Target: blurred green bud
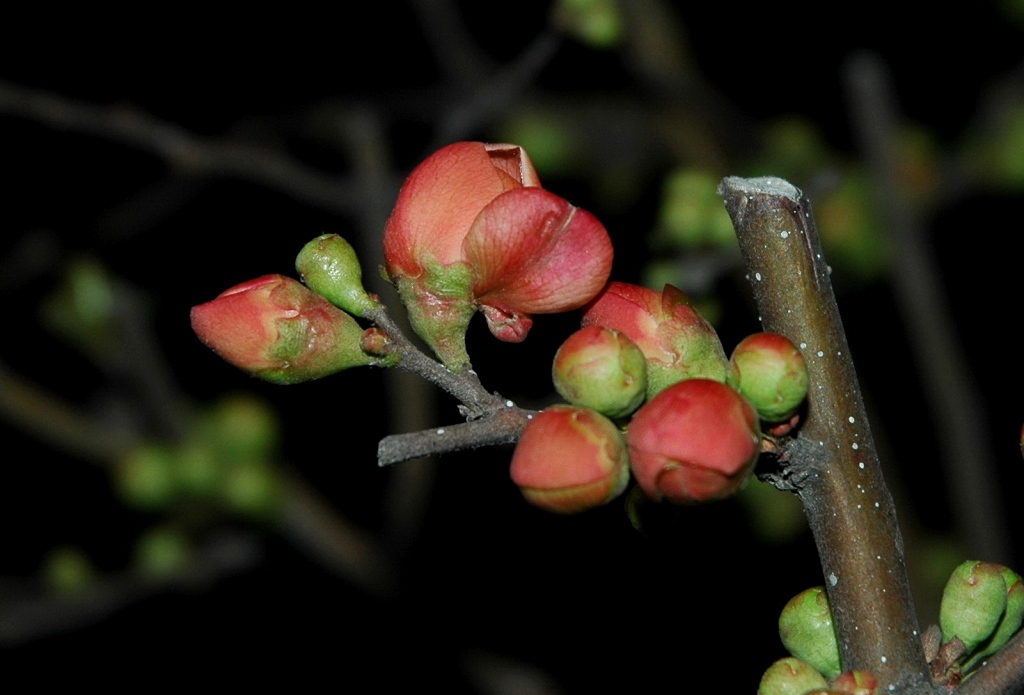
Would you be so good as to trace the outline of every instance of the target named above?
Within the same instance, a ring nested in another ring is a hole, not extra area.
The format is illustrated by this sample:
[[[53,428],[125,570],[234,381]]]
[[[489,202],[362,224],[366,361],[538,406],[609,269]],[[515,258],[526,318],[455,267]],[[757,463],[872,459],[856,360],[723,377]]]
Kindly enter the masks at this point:
[[[804,591],[789,601],[780,615],[779,626],[781,640],[789,652],[794,656],[807,662],[828,679],[836,678],[842,672],[837,638],[835,632],[828,598],[824,588],[819,586]]]
[[[353,315],[365,318],[373,310],[379,308],[378,302],[366,292],[361,282],[362,274],[361,266],[354,250],[348,242],[336,234],[325,234],[307,243],[300,252],[296,260],[296,270],[300,273],[302,281],[311,289],[324,297],[334,305]]]
[[[554,359],[552,374],[554,385],[559,394],[571,403],[593,409],[610,418],[623,418],[638,408],[646,396],[647,384],[647,370],[646,359],[639,347],[622,332],[597,326],[587,326],[571,335],[560,347]]]
[[[944,590],[940,608],[940,625],[944,643],[956,636],[964,643],[969,654],[993,634],[1002,617],[1007,605],[1007,587],[1001,566],[988,562],[966,561],[955,568]]]
[[[828,686],[827,680],[809,664],[794,657],[787,657],[778,660],[771,665],[763,675],[758,688],[757,695],[804,695],[807,691],[817,688],[823,688]]]
[[[673,172],[666,178],[663,188],[663,196],[658,225],[658,238],[675,246],[688,249],[704,246],[719,247],[735,247],[737,243],[731,220],[717,192],[720,177],[704,171],[683,169]]]
[[[247,461],[255,459],[265,459],[273,456],[280,440],[280,423],[274,410],[263,400],[251,394],[239,393],[222,398],[209,413],[206,420],[210,437],[220,456],[232,461]]]
[[[885,272],[892,254],[892,243],[885,233],[876,208],[873,203],[871,184],[866,174],[856,169],[845,173],[837,187],[815,199],[815,215],[825,251],[834,266],[842,268],[850,280],[870,281],[875,280]]]
[[[170,503],[177,492],[174,455],[168,448],[155,444],[144,444],[134,449],[117,462],[114,471],[115,485],[125,503],[134,508],[152,510],[163,508]]]
[[[201,499],[208,499],[214,496],[219,489],[224,473],[224,461],[218,455],[209,440],[193,437],[181,445],[174,454],[173,472],[177,488],[184,494]]]
[[[188,564],[192,551],[190,541],[183,533],[168,527],[158,527],[147,532],[138,539],[135,550],[135,564],[139,571],[151,577],[162,578],[180,571]]]
[[[253,463],[233,465],[223,480],[222,497],[227,507],[234,512],[258,520],[269,520],[274,518],[282,507],[283,487],[278,472],[272,466]]]
[[[554,7],[553,19],[557,25],[583,42],[595,48],[611,48],[618,44],[622,33],[618,0],[559,0]]]
[[[802,355],[797,347],[784,336],[774,333],[759,333],[746,337],[734,350],[730,360],[733,368],[732,381],[737,390],[750,401],[763,421],[773,423],[785,421],[793,416],[807,395],[808,385],[808,372]]]
[[[96,573],[95,568],[87,554],[81,548],[64,546],[56,548],[50,551],[44,561],[41,571],[44,582],[54,591],[64,595],[69,595],[81,592],[92,584],[95,579]]]
[[[981,644],[975,657],[969,667],[981,660],[993,654],[1003,647],[1020,628],[1024,619],[1024,582],[1019,574],[1008,568],[1002,566],[1000,570],[1007,587],[1006,598],[1006,607],[1000,620],[990,638]]]

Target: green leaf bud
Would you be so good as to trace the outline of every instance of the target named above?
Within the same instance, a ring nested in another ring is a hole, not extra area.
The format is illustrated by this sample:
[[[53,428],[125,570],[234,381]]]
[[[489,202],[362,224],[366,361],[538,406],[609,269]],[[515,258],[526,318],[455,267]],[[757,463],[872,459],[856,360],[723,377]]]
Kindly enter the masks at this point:
[[[771,665],[763,675],[758,688],[757,695],[802,695],[811,689],[828,687],[827,680],[809,664],[794,657],[787,657],[778,660]]]
[[[646,359],[640,349],[622,332],[597,326],[588,326],[571,335],[558,350],[553,363],[552,378],[556,389],[568,402],[595,410],[610,418],[624,418],[638,408],[646,396],[647,384],[647,372]]]
[[[841,664],[837,638],[835,632],[828,598],[824,588],[819,586],[804,591],[789,601],[780,615],[779,626],[781,640],[789,652],[794,656],[807,662],[828,679],[836,678],[841,672]]]
[[[302,281],[311,289],[326,298],[329,302],[351,314],[364,318],[380,305],[363,287],[361,266],[354,250],[348,242],[336,234],[325,234],[307,243],[300,252],[296,260],[296,270],[300,273]]]
[[[992,636],[1003,615],[1007,605],[1007,587],[1001,566],[988,562],[966,561],[955,568],[944,590],[940,608],[940,624],[944,643],[956,636],[963,641],[969,653],[973,653],[980,644]]]

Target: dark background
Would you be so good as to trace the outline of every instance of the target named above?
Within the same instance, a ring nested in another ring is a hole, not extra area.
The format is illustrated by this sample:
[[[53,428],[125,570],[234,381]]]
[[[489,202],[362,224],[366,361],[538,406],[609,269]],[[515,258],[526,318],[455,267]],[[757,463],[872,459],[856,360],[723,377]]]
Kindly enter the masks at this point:
[[[903,115],[932,133],[944,175],[967,177],[959,155],[994,99],[1020,89],[1021,32],[1011,12],[982,3],[956,15],[920,17],[878,2],[827,18],[809,7],[676,3],[624,3],[642,16],[665,10],[682,31],[686,71],[667,79],[628,49],[599,51],[554,32],[544,61],[518,84],[495,88],[550,27],[550,4],[380,2],[323,14],[293,10],[217,17],[147,9],[146,16],[25,17],[3,27],[1,82],[94,106],[134,108],[210,142],[243,142],[291,159],[338,182],[340,204],[312,202],[240,175],[198,171],[135,145],[47,124],[43,119],[0,109],[0,150],[4,174],[0,289],[6,302],[2,365],[89,413],[145,401],[117,366],[101,366],[42,327],[39,311],[70,259],[92,257],[139,292],[175,398],[196,408],[241,389],[271,401],[283,421],[283,461],[312,484],[346,518],[378,539],[400,580],[380,596],[334,573],[286,532],[225,520],[206,533],[244,534],[257,559],[205,586],[180,582],[120,595],[115,607],[85,619],[33,579],[50,547],[69,544],[85,548],[107,582],[122,582],[135,538],[160,515],[126,509],[110,486],[108,471],[6,418],[2,428],[7,476],[0,488],[2,534],[0,622],[19,605],[41,605],[44,618],[5,633],[4,659],[14,670],[81,658],[110,664],[105,677],[118,682],[143,669],[154,679],[249,682],[270,675],[377,692],[436,686],[452,692],[656,692],[715,686],[722,692],[752,692],[763,670],[783,653],[774,621],[788,597],[822,580],[808,533],[767,543],[740,502],[654,512],[643,534],[633,529],[619,503],[577,517],[560,519],[527,507],[506,475],[507,449],[454,454],[421,469],[427,500],[411,521],[395,521],[396,473],[375,466],[376,441],[393,430],[380,372],[362,370],[287,389],[259,383],[222,363],[194,338],[187,310],[245,279],[272,272],[291,274],[296,250],[317,234],[335,231],[351,239],[372,269],[378,230],[404,174],[433,149],[453,139],[502,140],[510,120],[532,107],[563,114],[574,138],[573,168],[542,175],[545,186],[600,216],[616,243],[615,279],[639,281],[650,252],[644,238],[656,224],[662,178],[677,165],[701,166],[716,175],[778,173],[753,164],[766,123],[795,113],[818,126],[835,160],[859,160],[842,79],[849,57],[866,48],[887,65]],[[1014,511],[1024,479],[1017,443],[1024,412],[1016,353],[1020,248],[1018,191],[977,178],[926,208],[924,222],[968,367],[983,396],[981,414],[999,481],[1000,504]],[[910,556],[970,557],[946,503],[958,484],[940,474],[936,436],[906,335],[885,275],[853,281],[836,271],[840,304],[908,538]],[[552,401],[547,365],[576,318],[548,317],[522,345],[498,344],[474,324],[469,347],[485,385],[529,407]],[[719,329],[727,349],[758,326],[737,267],[716,283],[723,305]],[[374,134],[382,174],[378,201],[358,187],[360,127]],[[672,147],[659,125],[667,120],[706,132],[716,157],[684,159],[700,146]],[[142,437],[168,436],[158,414],[139,405],[130,425]],[[498,689],[482,673],[535,678],[561,690]],[[1004,558],[985,558],[1021,567],[1021,523],[1009,516]],[[442,25],[450,11],[472,50],[453,73],[444,67],[461,40]],[[458,421],[453,403],[423,404],[436,425]],[[619,195],[606,196],[607,176],[626,178]],[[934,621],[934,580],[921,593],[932,598],[921,621]],[[949,573],[949,565],[915,572],[916,580]]]

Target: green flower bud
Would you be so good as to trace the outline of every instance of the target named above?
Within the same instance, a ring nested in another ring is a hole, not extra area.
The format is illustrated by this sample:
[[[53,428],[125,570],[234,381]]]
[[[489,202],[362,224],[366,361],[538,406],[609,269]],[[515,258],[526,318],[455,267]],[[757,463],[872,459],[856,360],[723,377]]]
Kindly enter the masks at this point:
[[[771,333],[758,333],[745,338],[733,351],[731,358],[734,373],[733,384],[756,408],[761,419],[773,423],[781,422],[793,416],[806,396],[808,388],[808,372],[802,355],[795,345],[782,335]]]
[[[224,474],[224,460],[219,457],[208,438],[191,437],[178,448],[174,455],[173,470],[176,486],[184,494],[194,498],[207,499],[213,496],[219,488]]]
[[[792,655],[807,662],[828,679],[836,678],[841,672],[840,654],[827,595],[824,588],[819,586],[807,590],[799,594],[788,602],[780,615],[779,626],[781,641]]]
[[[56,592],[66,595],[74,594],[88,588],[95,579],[96,570],[87,554],[78,547],[60,547],[52,550],[46,557],[41,572],[45,583]]]
[[[222,399],[214,406],[204,424],[208,427],[210,438],[220,455],[231,461],[247,461],[267,458],[273,455],[280,440],[280,424],[274,411],[266,402],[250,394],[239,394],[229,395]]]
[[[296,260],[296,270],[300,273],[302,281],[311,289],[326,298],[329,302],[351,314],[366,318],[370,312],[379,307],[378,302],[366,292],[361,282],[362,274],[360,263],[352,246],[337,234],[325,234],[307,243],[300,252]]]
[[[979,650],[976,655],[967,666],[968,669],[986,657],[993,654],[1003,647],[1020,628],[1024,619],[1024,582],[1019,574],[1005,567],[1000,567],[1001,573],[1007,586],[1006,601],[1006,607],[1000,620],[990,638],[979,646]]]
[[[983,642],[992,636],[1003,615],[1007,605],[1007,587],[1001,566],[985,562],[967,561],[955,568],[944,590],[940,608],[940,625],[944,642],[948,642],[955,636],[964,642],[968,653],[972,653]]]
[[[154,510],[164,507],[170,503],[177,491],[174,469],[174,457],[171,451],[163,446],[153,444],[140,446],[131,451],[117,463],[114,471],[115,485],[126,504],[137,509]]]
[[[151,530],[139,538],[135,550],[135,564],[142,573],[159,578],[166,577],[184,568],[188,562],[192,551],[190,542],[184,534],[168,527],[160,527]]]
[[[646,359],[638,347],[622,332],[597,326],[588,326],[571,335],[558,350],[553,363],[552,376],[556,390],[569,402],[595,410],[610,418],[623,418],[638,408],[645,398],[647,386]]]
[[[255,463],[235,465],[229,470],[223,482],[222,495],[225,503],[234,512],[255,519],[268,520],[274,518],[280,509],[283,496],[280,476],[272,466]]]
[[[828,687],[827,680],[809,664],[794,657],[787,657],[778,660],[771,665],[763,675],[758,688],[757,695],[802,695],[811,689]]]

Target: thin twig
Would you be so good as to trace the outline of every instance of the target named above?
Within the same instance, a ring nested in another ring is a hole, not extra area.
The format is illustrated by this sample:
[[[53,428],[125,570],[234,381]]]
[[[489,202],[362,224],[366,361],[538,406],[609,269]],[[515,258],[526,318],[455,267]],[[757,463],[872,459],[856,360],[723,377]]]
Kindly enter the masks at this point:
[[[799,346],[808,366],[810,381],[807,416],[799,435],[801,446],[788,452],[790,464],[808,468],[797,489],[818,548],[845,670],[860,669],[875,673],[884,688],[891,685],[912,692],[931,690],[906,573],[902,542],[891,497],[882,476],[855,373],[808,202],[792,184],[774,178],[744,179],[729,177],[719,186],[738,236],[764,329],[784,334]],[[810,457],[801,453],[817,445],[821,455]]]
[[[928,399],[929,409],[936,424],[934,431],[940,444],[938,457],[948,481],[956,481],[949,495],[954,523],[973,557],[1008,563],[1010,553],[1005,531],[1005,519],[993,469],[993,455],[983,423],[984,407],[980,396],[965,367],[967,363],[938,280],[940,275],[934,256],[925,241],[924,225],[903,192],[897,170],[898,130],[895,100],[887,73],[878,57],[864,52],[847,63],[846,74],[854,121],[875,185],[875,193],[887,230],[895,245],[894,266],[890,276],[914,356]]]
[[[516,407],[511,401],[507,401],[507,407],[493,414],[469,422],[417,432],[385,437],[378,445],[378,464],[383,466],[423,456],[516,442],[527,423],[537,413]]]
[[[958,695],[1018,695],[1024,691],[1024,631],[1019,631],[1014,638],[995,654],[988,658],[985,664],[956,691]]]
[[[26,118],[53,128],[91,135],[132,146],[160,157],[184,173],[207,176],[212,175],[230,176],[282,191],[298,200],[338,213],[350,213],[359,203],[357,191],[347,179],[329,177],[301,165],[286,156],[264,147],[240,143],[228,143],[199,137],[174,124],[153,117],[137,109],[125,106],[103,107],[59,96],[48,92],[23,88],[0,80],[0,113]]]

